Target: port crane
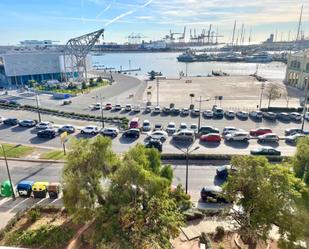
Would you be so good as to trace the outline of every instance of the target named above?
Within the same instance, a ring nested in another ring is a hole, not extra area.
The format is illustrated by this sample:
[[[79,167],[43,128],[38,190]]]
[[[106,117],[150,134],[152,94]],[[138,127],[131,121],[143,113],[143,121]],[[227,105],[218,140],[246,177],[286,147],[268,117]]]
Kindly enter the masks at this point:
[[[80,82],[87,79],[87,71],[86,62],[87,56],[100,38],[100,37],[104,38],[104,29],[99,29],[99,30],[80,36],[75,38],[71,38],[66,44],[64,51],[64,68],[65,74],[64,79],[68,82],[70,78],[76,79]]]

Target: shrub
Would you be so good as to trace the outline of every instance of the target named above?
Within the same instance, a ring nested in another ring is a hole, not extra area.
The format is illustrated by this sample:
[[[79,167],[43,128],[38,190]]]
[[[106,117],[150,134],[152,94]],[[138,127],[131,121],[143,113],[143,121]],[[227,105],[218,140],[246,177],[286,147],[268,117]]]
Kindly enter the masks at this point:
[[[211,249],[211,244],[210,240],[208,236],[205,232],[202,232],[199,239],[201,244],[205,244],[206,249]]]
[[[220,226],[217,226],[216,229],[214,236],[214,240],[219,241],[221,241],[223,238],[225,234],[225,230],[224,227]]]
[[[41,217],[41,212],[37,209],[31,209],[27,214],[27,218],[32,222],[34,222]]]
[[[220,242],[218,249],[225,249],[225,246],[221,243]]]

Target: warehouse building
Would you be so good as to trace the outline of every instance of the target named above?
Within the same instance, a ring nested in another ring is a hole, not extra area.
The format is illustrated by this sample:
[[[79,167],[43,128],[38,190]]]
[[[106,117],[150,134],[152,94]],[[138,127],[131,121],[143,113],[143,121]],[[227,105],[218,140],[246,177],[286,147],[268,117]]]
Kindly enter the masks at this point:
[[[305,51],[300,52],[289,55],[288,59],[287,68],[286,72],[285,83],[293,87],[300,89],[305,89],[309,82],[309,50],[305,50]]]
[[[49,80],[57,80],[62,81],[65,75],[64,62],[64,57],[62,52],[55,52],[51,51],[41,52],[37,51],[25,52],[19,52],[9,51],[0,55],[0,85],[14,85],[18,86],[26,84],[30,80],[34,80],[40,83]],[[86,62],[88,70],[91,68],[91,58],[92,57],[88,56]],[[76,71],[73,76],[77,77],[78,73]]]

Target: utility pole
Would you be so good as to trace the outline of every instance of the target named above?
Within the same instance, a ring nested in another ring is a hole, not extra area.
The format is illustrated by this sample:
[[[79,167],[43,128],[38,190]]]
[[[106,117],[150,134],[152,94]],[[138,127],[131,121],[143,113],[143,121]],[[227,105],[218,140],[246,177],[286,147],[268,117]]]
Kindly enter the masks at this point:
[[[37,110],[38,114],[39,122],[41,122],[41,116],[39,106],[38,94],[36,93],[35,97],[36,101]]]
[[[263,94],[265,86],[265,85],[263,82],[261,86],[261,90],[260,101],[259,108],[261,111],[261,106],[262,102]]]
[[[105,124],[104,125],[104,120],[103,105],[102,100],[102,96],[100,93],[100,102],[101,116],[102,128],[104,128]]]
[[[207,102],[211,99],[204,99],[203,101],[202,96],[200,96],[199,100],[196,100],[196,102],[199,102],[199,110],[198,125],[198,132],[199,132],[201,125],[201,103],[203,102]]]
[[[159,79],[157,76],[157,106],[159,106]]]
[[[7,159],[6,153],[3,145],[1,143],[0,145],[2,148],[4,158],[6,166],[8,176],[11,188],[12,193],[12,197],[15,202],[16,199],[15,193],[14,191],[13,184],[12,182],[10,173]]]

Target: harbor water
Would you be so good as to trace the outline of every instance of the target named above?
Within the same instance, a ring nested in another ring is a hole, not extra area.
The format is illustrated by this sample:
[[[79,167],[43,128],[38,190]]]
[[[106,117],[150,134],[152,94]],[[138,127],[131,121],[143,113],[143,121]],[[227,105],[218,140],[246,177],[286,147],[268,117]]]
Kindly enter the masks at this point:
[[[186,71],[186,63],[176,61],[180,53],[173,53],[103,53],[100,55],[92,55],[93,66],[112,68],[116,68],[113,70],[124,70],[141,68],[141,71],[136,72],[132,72],[133,75],[146,76],[149,71],[153,70],[158,72],[162,72],[163,76],[177,77],[181,71],[185,73]],[[231,75],[248,75],[254,73],[257,68],[257,64],[255,63],[217,62],[210,61],[212,62],[199,62],[187,63],[187,68],[188,76],[198,76],[196,75],[206,76],[213,71],[222,71],[230,74]],[[281,62],[270,62],[272,63],[258,64],[258,73],[259,75],[269,79],[284,79],[286,69],[286,65]]]

